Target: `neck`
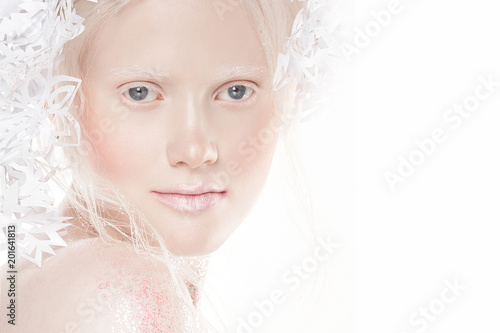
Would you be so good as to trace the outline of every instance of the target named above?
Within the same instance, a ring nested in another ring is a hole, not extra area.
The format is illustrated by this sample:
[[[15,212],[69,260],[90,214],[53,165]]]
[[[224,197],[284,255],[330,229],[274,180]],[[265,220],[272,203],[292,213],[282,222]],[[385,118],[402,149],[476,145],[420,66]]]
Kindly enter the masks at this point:
[[[172,256],[172,260],[175,271],[176,269],[182,276],[190,293],[194,305],[198,308],[201,295],[201,289],[203,286],[208,268],[209,256],[190,257],[176,256]],[[190,273],[191,271],[193,274],[185,274],[186,267]]]

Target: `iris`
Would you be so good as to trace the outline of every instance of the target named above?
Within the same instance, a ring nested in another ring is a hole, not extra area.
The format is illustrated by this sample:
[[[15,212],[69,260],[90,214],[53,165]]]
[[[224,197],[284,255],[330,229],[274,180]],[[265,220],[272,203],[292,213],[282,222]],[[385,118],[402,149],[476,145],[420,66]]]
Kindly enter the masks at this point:
[[[232,98],[238,100],[244,97],[246,92],[246,87],[241,85],[237,85],[229,88],[228,89],[228,95]]]
[[[129,89],[129,95],[132,99],[136,101],[140,101],[144,100],[147,96],[149,92],[148,88],[142,86],[140,87],[134,87]]]

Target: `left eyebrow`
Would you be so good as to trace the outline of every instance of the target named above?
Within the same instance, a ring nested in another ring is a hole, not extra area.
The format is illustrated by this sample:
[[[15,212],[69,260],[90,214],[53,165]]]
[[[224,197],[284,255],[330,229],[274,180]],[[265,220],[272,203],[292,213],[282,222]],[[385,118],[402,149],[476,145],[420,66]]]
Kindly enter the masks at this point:
[[[254,78],[261,77],[265,76],[269,74],[268,68],[263,66],[241,65],[233,65],[231,66],[223,66],[216,68],[214,78],[218,81],[227,81],[232,79],[248,77]]]

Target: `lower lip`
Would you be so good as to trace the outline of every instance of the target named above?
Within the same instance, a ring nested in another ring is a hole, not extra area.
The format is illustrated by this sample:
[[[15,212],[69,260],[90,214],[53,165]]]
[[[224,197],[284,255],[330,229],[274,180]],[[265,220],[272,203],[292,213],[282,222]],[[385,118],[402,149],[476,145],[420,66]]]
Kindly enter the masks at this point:
[[[199,212],[207,210],[213,207],[226,196],[226,192],[210,192],[202,194],[196,195],[186,195],[175,193],[165,193],[151,192],[154,198],[163,204],[171,208],[181,212]]]

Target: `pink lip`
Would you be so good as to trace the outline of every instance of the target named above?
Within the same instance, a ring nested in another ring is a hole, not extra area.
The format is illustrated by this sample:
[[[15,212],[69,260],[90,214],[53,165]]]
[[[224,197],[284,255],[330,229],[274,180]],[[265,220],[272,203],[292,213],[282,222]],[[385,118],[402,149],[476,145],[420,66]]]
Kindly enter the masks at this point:
[[[214,184],[205,184],[196,184],[192,185],[186,184],[180,184],[165,190],[151,192],[154,198],[164,205],[181,212],[200,212],[209,209],[213,207],[224,198],[226,197],[226,191]]]

